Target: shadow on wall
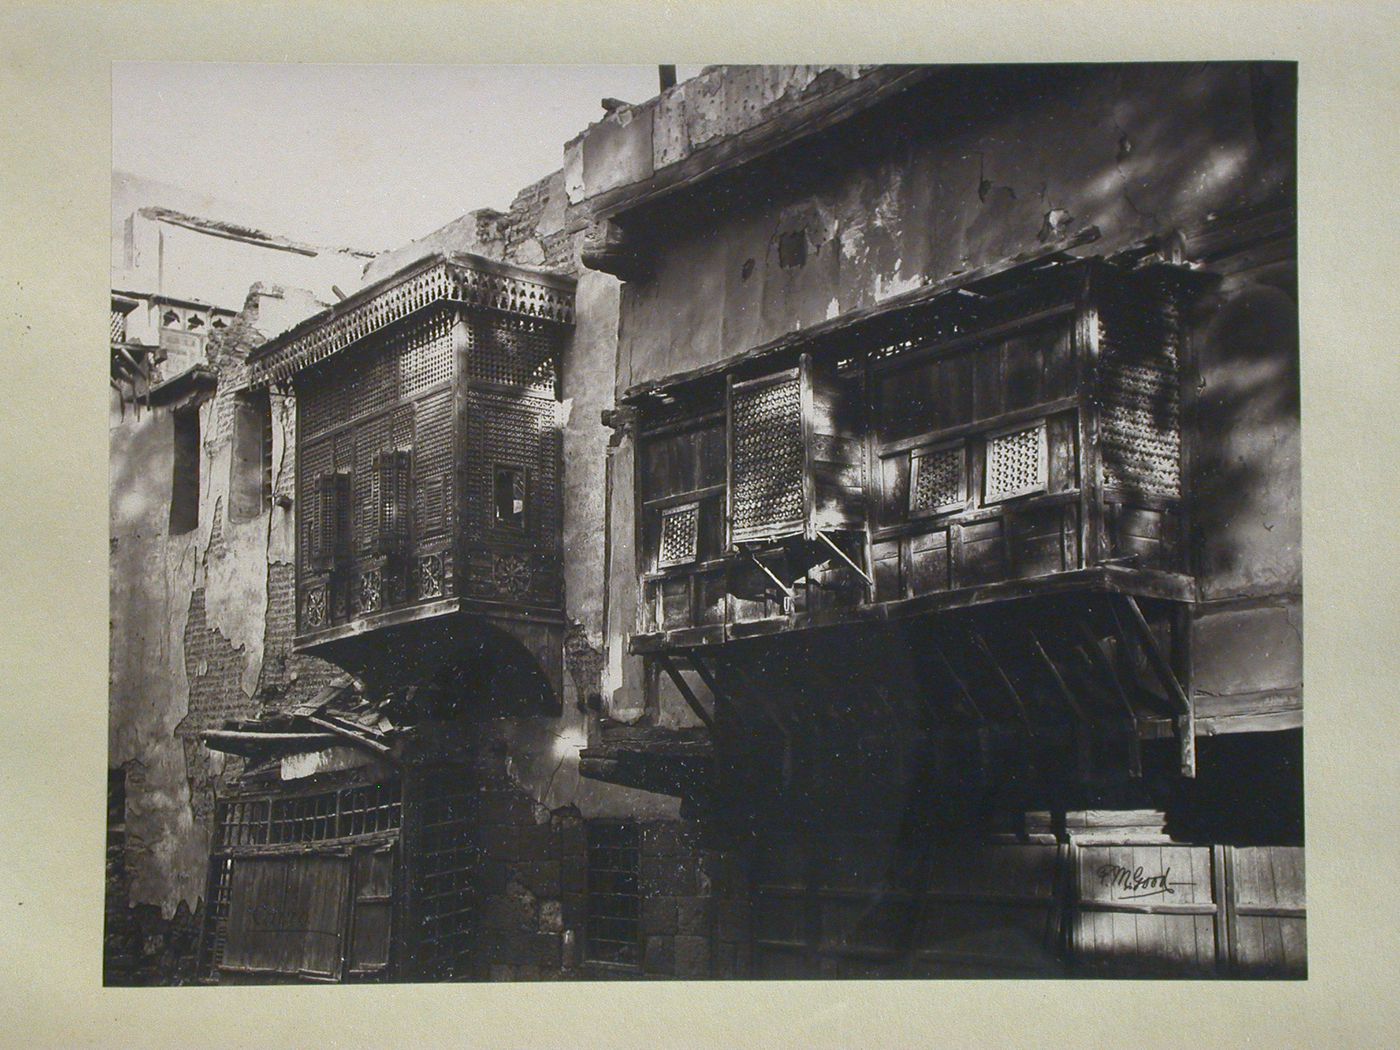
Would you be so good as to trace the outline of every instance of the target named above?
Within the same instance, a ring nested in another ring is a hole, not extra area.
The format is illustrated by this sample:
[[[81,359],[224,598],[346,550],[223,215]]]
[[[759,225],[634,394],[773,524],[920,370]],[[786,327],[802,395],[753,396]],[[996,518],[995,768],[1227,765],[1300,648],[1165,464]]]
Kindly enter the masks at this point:
[[[1195,518],[1192,537],[1204,599],[1239,592],[1296,592],[1301,588],[1298,321],[1293,273],[1290,267],[1222,292],[1223,302],[1202,304],[1211,320],[1197,334],[1196,419],[1194,478]]]

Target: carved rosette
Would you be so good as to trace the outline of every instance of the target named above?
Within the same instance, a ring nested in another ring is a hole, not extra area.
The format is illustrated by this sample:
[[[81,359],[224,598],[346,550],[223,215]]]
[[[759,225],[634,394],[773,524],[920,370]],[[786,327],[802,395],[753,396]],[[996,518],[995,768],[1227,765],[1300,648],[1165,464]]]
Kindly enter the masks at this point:
[[[495,589],[500,595],[510,598],[521,598],[529,593],[534,573],[526,558],[517,554],[498,554],[494,557],[492,578]]]

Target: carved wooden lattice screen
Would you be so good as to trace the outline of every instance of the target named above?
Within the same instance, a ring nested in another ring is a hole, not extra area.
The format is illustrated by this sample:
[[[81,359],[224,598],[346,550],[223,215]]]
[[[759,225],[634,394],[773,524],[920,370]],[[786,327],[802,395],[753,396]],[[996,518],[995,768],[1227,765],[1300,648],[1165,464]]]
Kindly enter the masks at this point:
[[[801,409],[801,382],[797,368],[773,376],[732,385],[730,395],[731,543],[751,542],[801,530],[804,524],[803,449]]]

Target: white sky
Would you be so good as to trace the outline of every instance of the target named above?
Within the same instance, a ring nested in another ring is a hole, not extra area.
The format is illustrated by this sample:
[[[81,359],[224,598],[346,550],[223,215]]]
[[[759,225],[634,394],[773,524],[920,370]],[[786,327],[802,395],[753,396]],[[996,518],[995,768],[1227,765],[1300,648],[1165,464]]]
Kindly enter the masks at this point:
[[[113,168],[204,193],[239,206],[239,214],[209,216],[251,224],[288,237],[378,250],[394,247],[426,234],[466,212],[483,207],[506,208],[517,190],[560,167],[564,143],[603,115],[603,96],[641,103],[659,92],[656,66],[466,66],[149,63],[113,64]],[[700,67],[679,68],[681,79],[697,74]]]

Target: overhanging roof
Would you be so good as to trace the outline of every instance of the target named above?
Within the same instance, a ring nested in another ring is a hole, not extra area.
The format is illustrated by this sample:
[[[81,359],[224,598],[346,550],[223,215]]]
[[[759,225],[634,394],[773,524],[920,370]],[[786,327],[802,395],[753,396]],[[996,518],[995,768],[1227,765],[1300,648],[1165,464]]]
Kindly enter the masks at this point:
[[[367,286],[317,314],[311,316],[257,349],[249,358],[250,382],[253,386],[279,381],[435,304],[449,302],[559,325],[573,324],[574,278],[515,266],[464,253],[434,254]]]

